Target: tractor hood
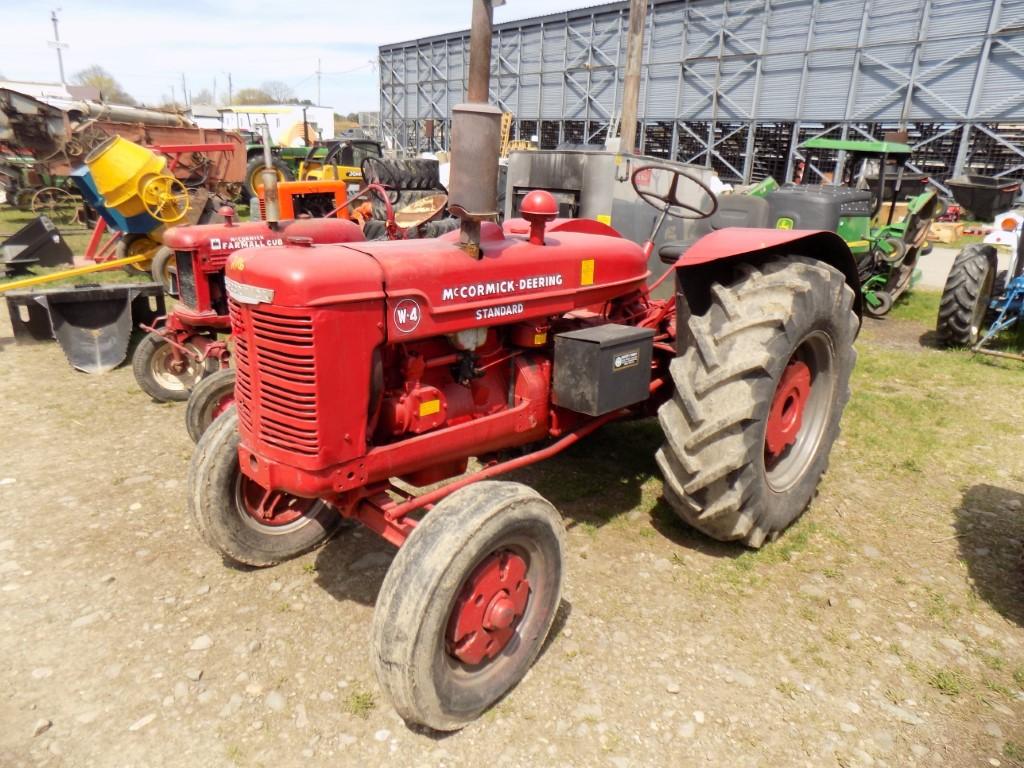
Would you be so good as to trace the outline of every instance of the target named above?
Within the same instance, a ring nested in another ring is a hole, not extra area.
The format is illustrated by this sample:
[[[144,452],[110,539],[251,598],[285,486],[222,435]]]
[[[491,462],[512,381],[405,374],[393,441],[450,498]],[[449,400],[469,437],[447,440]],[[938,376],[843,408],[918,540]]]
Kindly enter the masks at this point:
[[[598,305],[642,287],[648,276],[643,248],[619,237],[611,229],[595,234],[549,228],[544,245],[532,244],[525,237],[509,236],[494,224],[485,224],[482,230],[483,258],[473,259],[457,246],[457,231],[436,239],[351,244],[344,246],[292,246],[250,249],[229,258],[227,272],[229,292],[236,300],[296,307],[350,303],[378,296],[387,300],[387,336],[393,340],[411,340],[476,327],[549,316]]]
[[[309,238],[312,243],[340,243],[364,241],[360,227],[349,220],[333,219],[303,219],[281,222],[276,229],[271,229],[265,221],[242,222],[229,224],[219,223],[174,227],[167,230],[162,237],[163,243],[174,250],[203,250],[212,253],[227,252],[264,246],[279,246],[288,244],[295,238]]]

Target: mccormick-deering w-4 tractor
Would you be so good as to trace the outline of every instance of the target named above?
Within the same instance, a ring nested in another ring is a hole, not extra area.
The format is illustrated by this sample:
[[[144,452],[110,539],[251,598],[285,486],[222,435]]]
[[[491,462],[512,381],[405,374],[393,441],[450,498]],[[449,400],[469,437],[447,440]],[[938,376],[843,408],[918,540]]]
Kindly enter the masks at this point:
[[[856,266],[847,246],[835,233],[724,228],[699,240],[668,273],[678,286],[674,298],[655,301],[649,279],[654,239],[640,247],[597,221],[557,219],[558,204],[546,190],[525,196],[520,219],[494,225],[500,110],[487,104],[491,0],[474,0],[468,101],[453,112],[453,159],[449,210],[462,220],[461,230],[436,239],[321,246],[297,244],[240,251],[229,263],[226,274],[237,375],[234,407],[212,424],[197,446],[189,473],[189,510],[204,540],[233,562],[265,567],[320,546],[347,519],[358,521],[399,548],[378,596],[372,630],[373,656],[380,685],[404,719],[440,730],[457,730],[487,709],[525,675],[545,641],[561,601],[563,525],[553,505],[525,485],[490,479],[557,454],[612,421],[657,415],[665,435],[657,456],[667,500],[684,521],[716,538],[757,547],[781,533],[806,509],[824,472],[849,392],[860,309]],[[716,198],[686,166],[663,164],[629,169],[638,193],[660,212],[657,228],[669,217],[704,218],[716,209]],[[465,474],[474,455],[483,467]]]

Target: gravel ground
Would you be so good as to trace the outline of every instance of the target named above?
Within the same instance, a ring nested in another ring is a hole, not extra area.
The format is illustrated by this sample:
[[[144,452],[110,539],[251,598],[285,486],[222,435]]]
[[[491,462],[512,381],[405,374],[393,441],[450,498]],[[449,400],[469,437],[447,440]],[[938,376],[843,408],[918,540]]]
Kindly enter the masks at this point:
[[[368,639],[373,603],[393,551],[366,531],[350,531],[311,555],[262,572],[230,568],[198,539],[185,512],[184,487],[191,446],[183,426],[183,404],[152,404],[137,388],[128,368],[93,378],[70,370],[56,345],[15,346],[5,317],[0,322],[0,507],[6,514],[0,553],[0,766],[473,766],[484,762],[501,766],[1024,766],[1024,451],[1021,445],[1020,371],[972,362],[963,356],[885,342],[900,320],[866,328],[847,426],[818,499],[796,528],[757,554],[711,542],[676,523],[662,505],[652,457],[659,440],[655,423],[616,425],[564,456],[516,477],[537,487],[563,510],[569,533],[565,601],[547,650],[521,685],[477,722],[457,734],[441,736],[408,729],[380,694],[369,663]],[[900,338],[914,339],[926,328],[907,325]]]

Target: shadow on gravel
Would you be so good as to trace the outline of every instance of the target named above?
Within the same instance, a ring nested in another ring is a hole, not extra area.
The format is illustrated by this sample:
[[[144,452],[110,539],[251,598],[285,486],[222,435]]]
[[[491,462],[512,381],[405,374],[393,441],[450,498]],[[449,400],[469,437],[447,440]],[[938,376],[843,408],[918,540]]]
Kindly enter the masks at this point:
[[[944,344],[940,340],[938,333],[934,330],[928,330],[919,337],[920,346],[928,348],[942,350],[946,348]]]
[[[1006,618],[1024,627],[1024,494],[989,485],[975,485],[967,490],[957,511],[955,524],[961,558],[967,566],[969,578],[976,593]]]

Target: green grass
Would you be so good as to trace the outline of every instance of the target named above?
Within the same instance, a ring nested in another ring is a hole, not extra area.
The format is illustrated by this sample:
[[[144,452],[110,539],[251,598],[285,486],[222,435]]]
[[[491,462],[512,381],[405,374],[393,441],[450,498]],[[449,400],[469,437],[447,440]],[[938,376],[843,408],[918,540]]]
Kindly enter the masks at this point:
[[[376,706],[376,701],[373,693],[358,688],[350,692],[344,703],[344,709],[351,714],[362,719],[367,719]]]
[[[941,299],[941,291],[912,290],[900,297],[890,312],[889,317],[896,319],[920,322],[930,327],[935,325]]]
[[[1007,740],[1003,747],[1003,756],[1012,761],[1019,766],[1024,766],[1024,745],[1019,744],[1011,740]]]
[[[936,670],[928,679],[928,683],[942,694],[953,697],[957,696],[964,691],[968,687],[968,683],[963,674],[955,670],[944,669]]]
[[[151,278],[149,273],[136,270],[113,269],[36,286],[33,288],[66,287],[80,285],[118,283],[133,281],[149,282]],[[35,218],[33,214],[6,207],[0,205],[0,232],[5,236],[12,234]],[[73,231],[64,235],[65,240],[71,249],[77,260],[81,260],[86,250],[89,239],[89,233],[80,233],[81,227],[75,227]],[[53,274],[71,268],[63,266],[55,268],[32,268],[31,275],[24,275],[16,277],[0,277],[1,286],[35,275]]]

